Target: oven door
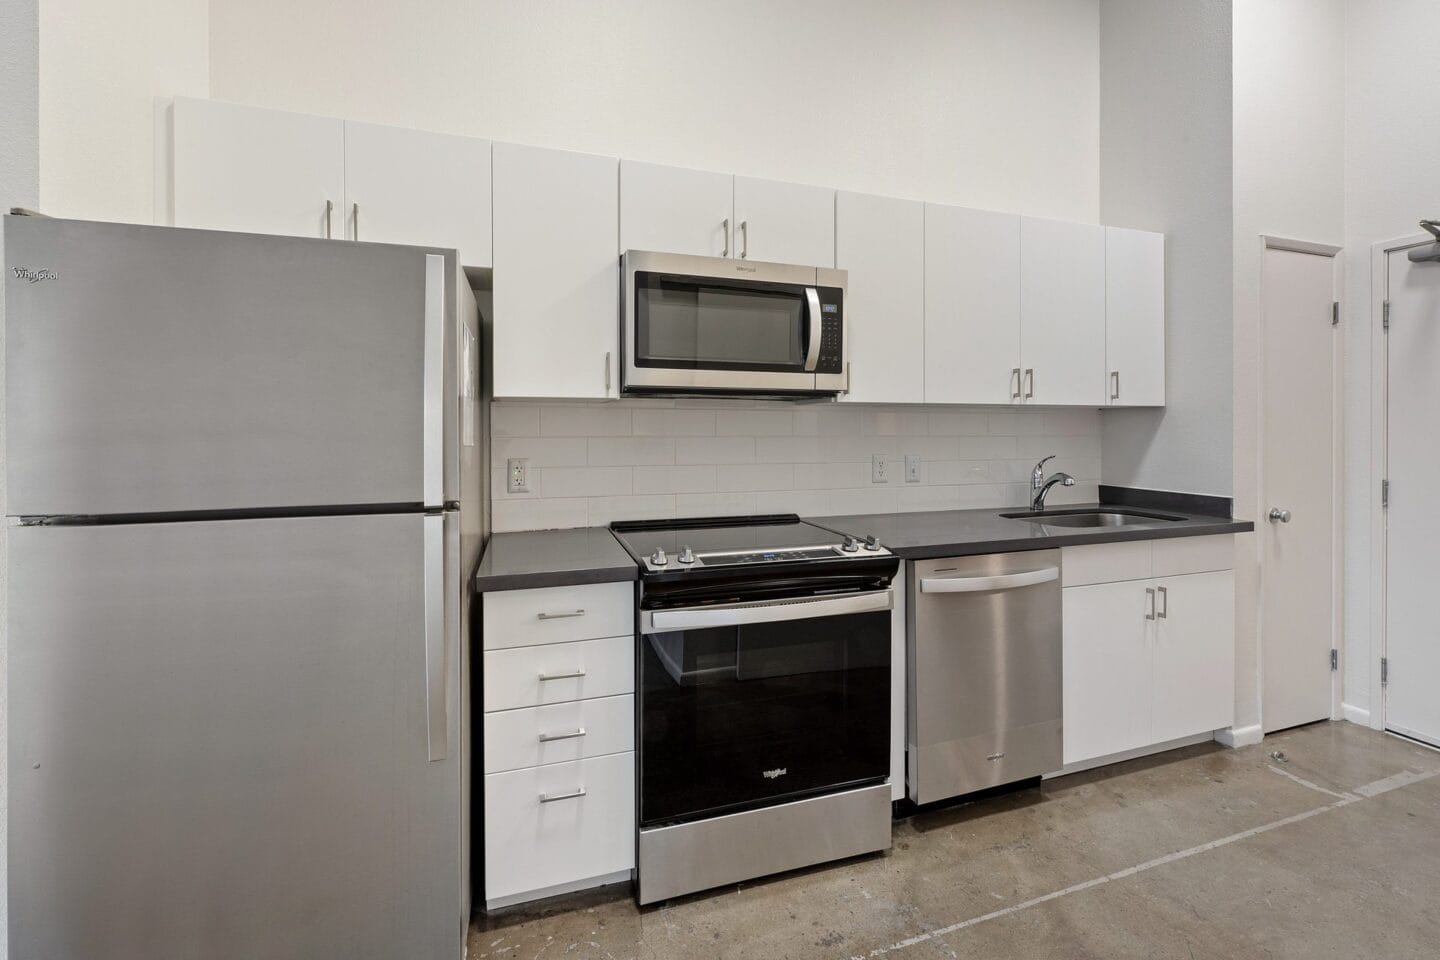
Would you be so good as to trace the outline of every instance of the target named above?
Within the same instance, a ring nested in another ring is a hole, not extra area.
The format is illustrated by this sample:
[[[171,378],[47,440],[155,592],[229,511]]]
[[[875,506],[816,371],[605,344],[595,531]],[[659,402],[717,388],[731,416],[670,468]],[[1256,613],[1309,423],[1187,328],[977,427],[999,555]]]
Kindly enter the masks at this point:
[[[623,388],[631,392],[700,392],[795,393],[834,392],[843,369],[843,287],[818,284],[817,268],[631,251],[626,254],[624,273],[624,332],[626,358]],[[817,374],[826,385],[817,388]]]
[[[839,595],[642,611],[639,649],[640,723],[640,826],[645,827],[684,822],[884,780],[889,770],[891,590],[887,589]]]

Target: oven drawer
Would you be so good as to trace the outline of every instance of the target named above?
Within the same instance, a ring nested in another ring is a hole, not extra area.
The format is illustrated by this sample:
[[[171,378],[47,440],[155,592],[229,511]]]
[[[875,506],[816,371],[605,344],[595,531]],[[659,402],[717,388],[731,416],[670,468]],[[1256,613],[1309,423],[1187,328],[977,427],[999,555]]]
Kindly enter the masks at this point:
[[[483,649],[490,650],[634,634],[635,599],[633,583],[621,582],[490,592],[483,596]]]
[[[489,713],[484,717],[484,772],[488,774],[534,766],[571,761],[634,750],[634,697],[630,694]]]
[[[635,843],[634,752],[485,775],[485,898],[489,903],[533,891],[540,891],[633,869]]]
[[[483,707],[486,712],[634,693],[634,637],[626,636],[487,651],[483,653]]]

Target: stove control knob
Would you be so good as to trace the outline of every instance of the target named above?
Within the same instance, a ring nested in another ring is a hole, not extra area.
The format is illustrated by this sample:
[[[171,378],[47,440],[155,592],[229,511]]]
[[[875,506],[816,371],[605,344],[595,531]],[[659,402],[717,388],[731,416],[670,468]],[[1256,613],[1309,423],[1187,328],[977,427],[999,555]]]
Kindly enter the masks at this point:
[[[846,552],[854,552],[858,551],[859,547],[858,541],[852,536],[846,534],[841,549]]]
[[[880,546],[877,536],[872,534],[866,537],[865,542],[866,549],[872,551],[876,551],[880,550]]]
[[[684,545],[678,557],[678,561],[682,564],[692,564],[696,561],[696,557],[689,545]]]
[[[648,558],[648,562],[653,566],[657,567],[661,567],[668,564],[668,558],[663,547],[657,547],[653,554]]]

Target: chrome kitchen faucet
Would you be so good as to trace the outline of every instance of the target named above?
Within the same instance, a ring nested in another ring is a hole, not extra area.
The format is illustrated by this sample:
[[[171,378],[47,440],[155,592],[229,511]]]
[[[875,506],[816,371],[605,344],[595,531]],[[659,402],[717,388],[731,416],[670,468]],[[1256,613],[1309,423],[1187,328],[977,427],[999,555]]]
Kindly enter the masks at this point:
[[[1065,472],[1057,472],[1047,480],[1044,476],[1044,466],[1048,461],[1055,459],[1055,455],[1049,455],[1040,460],[1035,466],[1032,471],[1030,488],[1032,493],[1031,510],[1038,513],[1045,509],[1045,500],[1050,489],[1058,483],[1068,487],[1075,484],[1074,478]]]

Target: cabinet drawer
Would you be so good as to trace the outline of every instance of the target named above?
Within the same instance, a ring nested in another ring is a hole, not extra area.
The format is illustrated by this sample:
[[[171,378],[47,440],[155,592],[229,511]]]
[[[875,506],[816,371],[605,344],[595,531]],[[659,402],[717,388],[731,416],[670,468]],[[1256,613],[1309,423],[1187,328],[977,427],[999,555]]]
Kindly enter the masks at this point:
[[[1163,577],[1234,569],[1235,564],[1234,537],[1228,534],[1210,536],[1182,538],[1155,541],[1153,545],[1153,576]]]
[[[484,779],[485,801],[485,896],[488,902],[633,869],[635,840],[634,752],[487,775]]]
[[[484,718],[484,772],[488,774],[547,764],[572,761],[634,750],[634,698],[630,694],[489,713]]]
[[[484,711],[493,711],[634,693],[634,637],[626,636],[483,652]]]
[[[1066,587],[1131,580],[1148,579],[1152,574],[1152,541],[1134,541],[1130,542],[1095,544],[1062,548],[1062,585]]]
[[[491,592],[483,596],[483,649],[487,650],[627,635],[633,635],[635,612],[634,588],[631,583],[622,582]]]

